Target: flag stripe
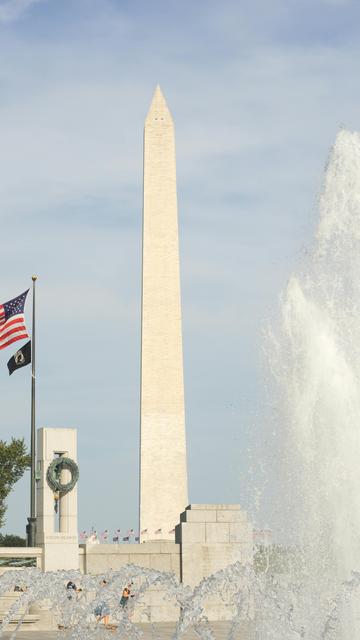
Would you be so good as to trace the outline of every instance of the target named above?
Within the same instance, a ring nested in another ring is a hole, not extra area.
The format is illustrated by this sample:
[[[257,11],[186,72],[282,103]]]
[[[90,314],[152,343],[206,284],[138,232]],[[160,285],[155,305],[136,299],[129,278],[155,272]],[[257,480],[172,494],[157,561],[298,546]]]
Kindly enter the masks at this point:
[[[25,324],[24,309],[26,299],[29,289],[20,295],[0,305],[0,351],[15,342],[29,337]]]
[[[0,349],[4,348],[7,344],[11,344],[13,342],[17,340],[20,340],[24,338],[28,338],[29,334],[27,332],[25,328],[24,330],[20,330],[13,333],[5,340],[7,341],[1,341],[0,344]]]
[[[15,325],[14,325],[2,334],[0,334],[0,344],[5,341],[10,336],[19,331],[26,332],[27,330],[24,323],[19,323]]]
[[[17,324],[21,323],[24,324],[25,322],[24,314],[19,314],[14,316],[13,316],[2,325],[1,324],[0,331],[0,336],[6,331],[8,327]]]
[[[30,336],[26,333],[25,333],[18,336],[14,337],[11,338],[6,344],[0,345],[0,350],[1,350],[16,341],[22,339],[29,337]]]
[[[24,333],[28,336],[27,331],[25,326],[23,323],[18,326],[15,326],[5,333],[0,337],[0,347],[4,341],[5,342],[6,342],[8,338],[14,336],[14,334],[19,333]]]

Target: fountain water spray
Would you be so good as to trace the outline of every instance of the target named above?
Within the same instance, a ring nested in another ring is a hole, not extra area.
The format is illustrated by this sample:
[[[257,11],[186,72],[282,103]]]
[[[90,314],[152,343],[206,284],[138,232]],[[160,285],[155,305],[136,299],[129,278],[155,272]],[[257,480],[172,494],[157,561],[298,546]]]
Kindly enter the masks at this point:
[[[324,638],[323,621],[336,618],[336,637],[348,640],[360,637],[360,622],[357,618],[355,604],[352,616],[348,607],[343,617],[338,595],[341,583],[349,580],[352,572],[360,568],[360,327],[360,135],[341,130],[330,155],[320,205],[320,220],[314,245],[300,273],[291,278],[282,299],[281,329],[274,338],[271,365],[280,386],[283,409],[283,485],[286,497],[284,508],[292,524],[287,533],[302,554],[303,610],[307,638]],[[329,608],[335,603],[336,607],[329,619]]]

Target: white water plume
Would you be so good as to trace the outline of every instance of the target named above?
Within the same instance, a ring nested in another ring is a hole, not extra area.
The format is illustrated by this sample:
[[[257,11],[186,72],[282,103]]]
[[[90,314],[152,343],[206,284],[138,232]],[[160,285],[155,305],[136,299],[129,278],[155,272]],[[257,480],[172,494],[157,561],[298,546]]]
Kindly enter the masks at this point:
[[[280,386],[283,409],[283,482],[287,503],[284,508],[290,517],[289,528],[293,542],[303,551],[310,595],[307,610],[313,626],[312,637],[321,638],[322,621],[330,601],[335,598],[341,581],[350,579],[352,572],[360,569],[360,135],[341,130],[329,158],[320,205],[320,219],[315,244],[301,272],[291,278],[282,299],[281,327],[276,339],[271,365]],[[355,619],[341,623],[336,638],[360,638],[360,624]]]

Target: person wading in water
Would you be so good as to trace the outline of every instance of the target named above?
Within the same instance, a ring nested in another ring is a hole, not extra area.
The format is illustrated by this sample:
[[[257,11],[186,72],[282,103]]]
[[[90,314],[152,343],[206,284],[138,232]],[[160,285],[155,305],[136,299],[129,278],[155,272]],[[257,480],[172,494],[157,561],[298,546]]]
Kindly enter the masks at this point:
[[[128,609],[129,600],[135,596],[131,594],[131,593],[130,589],[132,585],[132,583],[130,583],[123,589],[121,598],[119,603],[123,610]],[[133,610],[130,612],[128,612],[128,615],[131,616],[133,612]]]

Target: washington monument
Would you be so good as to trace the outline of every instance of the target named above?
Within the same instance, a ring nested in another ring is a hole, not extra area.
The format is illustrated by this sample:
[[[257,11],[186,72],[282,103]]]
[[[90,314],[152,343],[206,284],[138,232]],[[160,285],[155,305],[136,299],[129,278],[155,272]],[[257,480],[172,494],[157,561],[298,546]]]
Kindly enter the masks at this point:
[[[178,234],[175,149],[174,128],[173,120],[161,90],[157,87],[145,122],[144,137],[143,237],[142,296],[140,465],[140,541],[165,539],[174,540],[174,527],[179,521],[179,515],[188,505],[184,398],[181,312]]]

